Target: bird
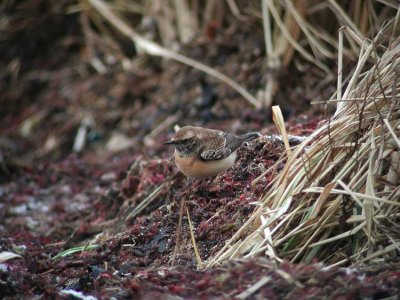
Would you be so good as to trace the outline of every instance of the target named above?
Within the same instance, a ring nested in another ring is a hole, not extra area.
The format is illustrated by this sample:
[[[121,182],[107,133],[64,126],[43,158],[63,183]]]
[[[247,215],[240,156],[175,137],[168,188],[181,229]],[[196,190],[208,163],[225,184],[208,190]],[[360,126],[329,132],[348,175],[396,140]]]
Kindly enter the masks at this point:
[[[179,170],[187,177],[193,179],[203,179],[213,177],[230,168],[234,163],[237,156],[237,151],[242,144],[262,136],[256,132],[252,132],[241,135],[237,135],[219,130],[190,126],[185,126],[178,130],[170,140],[164,143],[166,145],[173,145],[175,148],[174,156],[175,162]]]

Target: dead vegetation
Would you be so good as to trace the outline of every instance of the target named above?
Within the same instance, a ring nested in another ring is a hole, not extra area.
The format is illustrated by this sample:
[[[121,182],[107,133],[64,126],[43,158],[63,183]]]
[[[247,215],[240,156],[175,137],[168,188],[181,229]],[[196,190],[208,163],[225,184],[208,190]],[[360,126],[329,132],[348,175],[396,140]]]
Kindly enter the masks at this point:
[[[154,18],[161,42],[170,47],[176,43],[185,44],[190,40],[200,23],[211,19],[214,13],[219,23],[230,17],[241,19],[244,11],[258,15],[262,21],[265,36],[267,69],[264,88],[259,90],[256,97],[219,72],[141,36],[114,13],[100,0],[89,0],[90,4],[109,22],[120,31],[131,38],[137,48],[149,54],[175,60],[207,73],[228,84],[256,107],[270,106],[279,86],[273,72],[294,62],[295,52],[301,57],[298,68],[306,62],[315,65],[324,84],[331,84],[337,80],[337,90],[325,104],[337,104],[336,113],[293,152],[288,149],[286,167],[270,187],[266,195],[258,201],[260,207],[210,262],[208,266],[237,257],[249,257],[264,254],[278,261],[286,260],[309,263],[316,257],[331,265],[367,262],[371,260],[394,257],[399,249],[399,237],[391,227],[396,226],[398,217],[399,149],[400,143],[398,138],[399,124],[398,80],[399,70],[399,7],[393,2],[356,1],[349,5],[332,0],[317,4],[305,1],[262,1],[258,9],[234,1],[218,2],[168,2],[163,5],[156,1],[150,1],[142,13],[143,18],[150,15]],[[323,20],[333,16],[337,23],[342,25],[337,39],[335,27],[326,26],[322,28]],[[344,61],[348,70],[351,60],[357,63],[343,81]],[[338,69],[337,75],[328,64],[337,57]],[[224,6],[229,8],[231,14],[222,12]],[[200,17],[199,11],[205,12]]]
[[[350,77],[341,98],[327,101],[337,103],[337,112],[288,155],[286,166],[274,181],[266,195],[259,200],[259,208],[219,253],[210,261],[209,267],[218,262],[237,257],[251,257],[259,255],[265,255],[278,261],[287,260],[294,262],[311,263],[315,258],[331,266],[337,266],[345,264],[359,264],[396,258],[400,249],[399,221],[400,193],[399,135],[400,129],[400,103],[399,99],[400,83],[400,39],[393,35],[396,29],[397,20],[391,20],[377,35],[373,40],[363,40],[359,60]],[[375,63],[371,66],[367,65],[367,61],[372,59]],[[342,95],[341,85],[336,95]]]
[[[0,294],[58,297],[67,297],[69,288],[105,298],[158,297],[163,293],[187,297],[199,292],[202,296],[290,298],[300,293],[304,298],[352,295],[356,297],[389,297],[399,293],[398,259],[400,250],[399,221],[400,42],[399,38],[400,10],[397,2],[388,0],[327,1],[153,0],[139,1],[67,0],[48,3],[44,0],[19,1],[7,0],[0,5],[7,13],[1,15],[0,29],[5,33],[0,39],[2,69],[0,84],[7,105],[1,106],[0,167],[0,233],[1,267]],[[269,125],[271,104],[280,105],[284,113],[279,116],[276,107],[272,116],[283,138],[275,139],[262,138],[242,148],[234,168],[218,176],[212,183],[189,191],[176,268],[170,268],[184,178],[177,173],[162,146],[176,123],[211,127],[237,132],[260,130],[266,135],[277,130]],[[318,106],[318,115],[293,118],[293,112],[303,111],[309,98]],[[290,146],[288,134],[309,136],[298,146]],[[27,46],[18,42],[20,34],[26,31]],[[356,265],[361,271],[332,268]],[[202,262],[203,270],[196,270],[196,259]],[[197,246],[196,257],[192,247],[195,239]],[[320,123],[322,112],[328,117]]]
[[[162,1],[156,0],[131,3],[127,1],[114,1],[110,5],[100,0],[80,1],[75,10],[82,10],[82,16],[89,17],[107,39],[113,40],[113,36],[99,15],[122,34],[131,39],[135,46],[137,52],[174,60],[199,70],[223,82],[236,91],[254,107],[270,107],[279,90],[281,84],[278,79],[281,70],[293,65],[300,70],[305,71],[308,63],[315,66],[314,75],[320,77],[320,83],[315,88],[319,90],[324,89],[336,81],[337,75],[331,66],[337,55],[337,49],[341,47],[346,63],[356,61],[363,40],[367,38],[372,39],[383,24],[394,17],[399,5],[394,1],[383,1],[363,0],[350,2],[330,0],[321,2],[317,1],[289,0],[282,1],[264,0],[256,2],[228,0],[224,1]],[[179,53],[180,46],[188,44],[196,38],[200,30],[204,30],[205,36],[211,43],[219,30],[229,30],[253,16],[259,19],[264,31],[265,51],[265,72],[263,80],[265,85],[258,88],[253,94],[233,79],[218,70]],[[343,31],[347,39],[344,47],[337,38],[338,27],[345,26],[350,30]],[[101,63],[101,59],[92,53],[91,63],[96,66]],[[126,21],[133,17],[135,21],[133,26]],[[87,36],[90,36],[91,28],[86,25]],[[125,57],[125,66],[128,66],[129,58]]]

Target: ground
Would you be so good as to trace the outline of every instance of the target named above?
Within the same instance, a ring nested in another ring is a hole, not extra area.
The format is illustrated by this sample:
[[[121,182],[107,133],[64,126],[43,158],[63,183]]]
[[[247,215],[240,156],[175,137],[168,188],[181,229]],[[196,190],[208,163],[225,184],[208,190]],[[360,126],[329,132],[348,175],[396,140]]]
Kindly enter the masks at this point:
[[[327,269],[322,262],[315,261],[312,265],[276,264],[264,257],[237,260],[211,268],[198,270],[186,214],[183,219],[182,235],[175,263],[172,267],[180,199],[184,197],[194,229],[194,234],[201,259],[205,261],[214,255],[246,220],[255,208],[257,200],[267,191],[269,183],[283,165],[252,183],[281,157],[284,147],[280,141],[267,137],[277,133],[268,109],[255,109],[227,86],[191,68],[154,58],[144,58],[146,67],[127,72],[117,64],[110,64],[105,74],[97,74],[90,65],[77,15],[63,13],[63,1],[46,11],[46,0],[7,11],[16,29],[6,34],[0,44],[1,79],[0,142],[0,252],[12,252],[20,256],[0,263],[0,296],[6,298],[33,297],[71,299],[73,291],[103,299],[114,297],[118,299],[140,298],[144,299],[219,298],[279,299],[283,298],[380,299],[400,294],[400,264],[395,261],[355,268]],[[198,185],[189,182],[178,172],[171,159],[172,149],[162,146],[171,137],[175,124],[205,126],[239,133],[258,130],[265,136],[245,145],[240,150],[234,167],[213,179]],[[217,32],[215,37],[201,36],[192,44],[181,49],[184,54],[217,68],[243,85],[253,94],[262,87],[263,61],[263,33],[254,29],[256,20],[249,20],[249,24],[229,32]],[[309,86],[299,88],[296,70],[287,70],[280,75],[285,86],[276,98],[284,113],[289,134],[300,136],[309,135],[325,117],[315,108],[311,109],[304,105],[312,95]],[[310,87],[317,80],[310,75]],[[42,13],[41,18],[34,18],[35,13]],[[85,136],[83,144],[79,131]]]

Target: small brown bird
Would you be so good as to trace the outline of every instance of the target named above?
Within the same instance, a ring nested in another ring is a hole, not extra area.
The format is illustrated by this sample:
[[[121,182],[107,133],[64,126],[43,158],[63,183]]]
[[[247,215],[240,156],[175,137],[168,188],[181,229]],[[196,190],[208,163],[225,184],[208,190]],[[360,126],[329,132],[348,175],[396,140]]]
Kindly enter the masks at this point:
[[[235,162],[237,149],[244,143],[259,137],[260,133],[249,133],[239,136],[218,130],[208,129],[200,127],[185,126],[175,133],[171,140],[164,143],[164,144],[176,146],[174,156],[176,165],[182,173],[188,177],[198,179],[202,179],[215,176],[220,173],[230,168]]]

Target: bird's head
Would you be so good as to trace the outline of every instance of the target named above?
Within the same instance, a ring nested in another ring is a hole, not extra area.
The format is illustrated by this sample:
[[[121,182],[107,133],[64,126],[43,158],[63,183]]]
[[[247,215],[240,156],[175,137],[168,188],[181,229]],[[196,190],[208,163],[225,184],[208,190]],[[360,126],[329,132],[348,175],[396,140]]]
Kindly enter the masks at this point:
[[[166,145],[173,145],[184,144],[193,143],[196,138],[196,130],[194,127],[190,126],[185,126],[178,130],[171,139],[171,140],[164,143]]]

